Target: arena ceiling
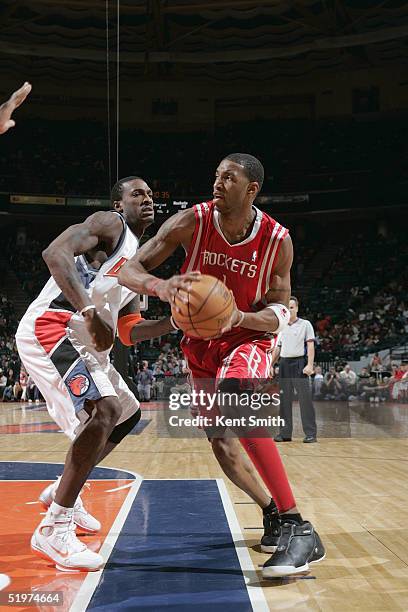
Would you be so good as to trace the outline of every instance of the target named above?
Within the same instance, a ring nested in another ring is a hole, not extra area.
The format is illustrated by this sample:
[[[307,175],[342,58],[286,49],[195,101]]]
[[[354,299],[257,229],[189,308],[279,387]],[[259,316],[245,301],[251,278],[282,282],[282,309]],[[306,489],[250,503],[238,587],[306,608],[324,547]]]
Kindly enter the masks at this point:
[[[365,68],[406,66],[407,60],[408,36],[408,4],[398,0],[298,0],[120,0],[120,71],[122,80],[136,77],[170,79],[182,78],[218,81],[233,81],[237,79],[272,79],[279,76],[296,77],[320,71],[337,71]],[[106,81],[107,49],[107,7],[109,31],[109,56],[112,69],[116,62],[117,28],[117,2],[100,0],[2,0],[0,11],[1,25],[0,58],[2,74],[26,71],[31,78],[43,76],[51,80],[73,80]]]

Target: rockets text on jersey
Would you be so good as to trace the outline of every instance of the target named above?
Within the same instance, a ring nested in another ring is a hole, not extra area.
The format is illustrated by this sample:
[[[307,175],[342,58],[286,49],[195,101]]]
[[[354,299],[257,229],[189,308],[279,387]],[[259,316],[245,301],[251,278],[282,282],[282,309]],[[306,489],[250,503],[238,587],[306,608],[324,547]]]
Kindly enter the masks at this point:
[[[238,308],[245,312],[256,311],[265,306],[264,298],[271,285],[274,268],[282,241],[288,234],[288,230],[268,215],[253,206],[256,215],[250,235],[241,242],[231,245],[224,236],[220,227],[219,214],[213,202],[209,201],[195,206],[196,225],[193,239],[181,272],[187,272],[197,270],[216,277],[223,281],[229,289],[233,291]]]

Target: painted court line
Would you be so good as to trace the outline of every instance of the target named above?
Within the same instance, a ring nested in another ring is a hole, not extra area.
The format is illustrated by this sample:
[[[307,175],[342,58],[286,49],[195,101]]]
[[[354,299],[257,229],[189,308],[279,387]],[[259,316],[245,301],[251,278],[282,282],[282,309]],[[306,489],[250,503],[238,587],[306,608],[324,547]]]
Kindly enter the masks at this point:
[[[103,557],[106,564],[118,538],[143,480],[141,476],[136,476],[127,496],[99,552]],[[84,612],[87,608],[94,593],[102,577],[104,569],[100,571],[89,573],[88,574],[78,592],[70,608],[70,612]]]
[[[104,491],[107,493],[114,492],[128,488],[129,488],[134,484],[132,483],[127,483],[129,484],[124,485],[114,488]]]
[[[235,511],[224,481],[223,479],[214,479],[216,480],[233,541],[234,541],[236,552],[245,580],[246,586],[253,610],[253,612],[270,612],[263,590],[261,586],[253,586],[247,583],[247,579],[246,572],[253,576],[257,580],[257,574],[248,550],[246,546],[239,545],[240,542],[245,542]]]

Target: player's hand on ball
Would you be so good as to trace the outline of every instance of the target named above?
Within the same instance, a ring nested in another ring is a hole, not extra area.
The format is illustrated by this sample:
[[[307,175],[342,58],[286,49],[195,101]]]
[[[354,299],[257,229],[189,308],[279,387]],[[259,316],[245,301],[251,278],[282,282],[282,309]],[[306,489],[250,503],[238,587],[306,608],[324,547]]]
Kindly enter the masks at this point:
[[[161,301],[169,302],[178,312],[177,306],[173,306],[177,295],[181,302],[187,303],[188,299],[186,295],[183,295],[183,292],[189,292],[193,282],[198,280],[200,276],[200,272],[191,272],[180,275],[176,275],[167,280],[163,280],[155,286],[155,292]]]
[[[314,370],[312,366],[306,365],[303,370],[303,373],[308,376],[311,376],[313,374]]]
[[[114,336],[112,328],[99,316],[95,309],[85,312],[85,323],[88,331],[91,337],[92,346],[99,352],[107,351],[113,344],[114,340]]]
[[[10,117],[15,109],[22,104],[30,92],[32,88],[30,83],[25,82],[22,87],[17,90],[11,95],[9,99],[0,106],[0,135],[6,132],[15,125],[15,121]]]
[[[231,315],[231,316],[228,322],[221,330],[221,335],[229,331],[235,326],[237,326],[239,322],[242,322],[243,316],[243,312],[238,309],[236,304],[234,295],[232,291],[230,290],[231,295],[233,302],[233,309]]]

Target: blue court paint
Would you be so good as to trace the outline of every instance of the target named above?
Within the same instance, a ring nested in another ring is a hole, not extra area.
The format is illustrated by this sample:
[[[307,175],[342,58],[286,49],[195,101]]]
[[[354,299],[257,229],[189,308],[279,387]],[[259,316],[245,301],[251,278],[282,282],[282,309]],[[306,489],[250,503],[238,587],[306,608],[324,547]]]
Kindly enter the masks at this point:
[[[142,612],[251,612],[252,608],[216,482],[212,480],[160,480],[143,482],[133,504],[96,590],[87,610],[112,612],[110,611],[135,610]]]
[[[55,480],[57,476],[61,474],[63,470],[63,464],[55,464],[36,462],[32,463],[26,462],[14,462],[0,461],[0,480]],[[110,480],[117,479],[134,480],[135,475],[124,470],[96,467],[90,474],[89,479],[106,479]]]
[[[151,422],[151,419],[141,419],[139,422],[133,429],[130,433],[130,435],[140,435],[144,430]]]

